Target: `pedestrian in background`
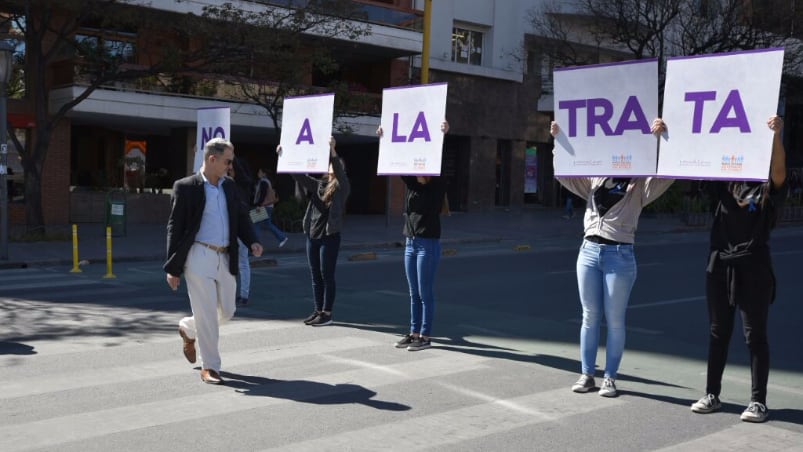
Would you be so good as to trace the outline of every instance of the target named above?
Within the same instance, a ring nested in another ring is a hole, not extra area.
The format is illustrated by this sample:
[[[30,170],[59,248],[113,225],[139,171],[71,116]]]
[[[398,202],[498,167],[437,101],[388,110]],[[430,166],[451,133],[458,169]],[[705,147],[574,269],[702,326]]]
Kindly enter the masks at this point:
[[[579,295],[582,308],[582,323],[580,331],[581,376],[572,387],[572,391],[584,393],[596,388],[594,377],[600,333],[601,321],[604,315],[607,327],[606,358],[603,381],[598,394],[607,397],[615,397],[617,393],[615,382],[625,346],[625,317],[631,291],[637,277],[637,266],[633,245],[639,217],[643,208],[666,191],[674,181],[670,179],[644,178],[582,177],[573,178],[556,177],[560,184],[579,197],[586,200],[586,209],[584,217],[584,238],[579,252],[576,266]],[[654,120],[651,128],[652,134],[660,134],[666,129],[663,121],[659,118]],[[551,122],[550,132],[554,138],[560,131],[558,123]]]
[[[241,202],[233,181],[225,176],[234,159],[234,145],[223,138],[214,138],[204,145],[204,162],[199,172],[175,182],[171,199],[171,211],[167,225],[167,259],[163,267],[168,285],[175,291],[179,288],[182,273],[186,276],[188,292],[193,315],[179,321],[179,333],[183,340],[183,352],[190,364],[196,361],[195,343],[197,339],[201,360],[201,380],[210,384],[224,384],[220,374],[221,360],[218,347],[220,323],[230,320],[235,311],[236,276],[238,272],[238,251],[234,246],[238,238],[248,245],[255,256],[262,255],[262,247],[257,241],[247,210]]]
[[[262,206],[266,209],[267,215],[267,219],[260,222],[256,223],[262,230],[267,229],[273,234],[277,241],[280,248],[284,246],[288,240],[287,234],[272,222],[274,205],[279,199],[271,199],[270,195],[272,191],[273,187],[264,169],[259,168],[257,174],[258,179],[252,202],[254,207]]]
[[[306,249],[312,284],[314,311],[303,321],[306,325],[323,326],[332,324],[332,311],[335,300],[336,291],[335,270],[341,242],[341,233],[346,206],[346,201],[350,192],[350,183],[345,171],[344,163],[335,150],[336,143],[334,137],[330,137],[330,157],[328,173],[319,178],[301,174],[293,174],[294,179],[306,194],[308,202],[303,220],[303,228],[306,238]],[[281,146],[277,146],[277,152],[281,153]]]
[[[237,188],[240,202],[245,209],[250,210],[250,204],[251,196],[254,190],[254,184],[247,163],[239,157],[235,157],[233,164],[229,168],[229,175],[234,181]],[[250,290],[251,270],[249,256],[249,248],[238,238],[238,261],[239,265],[238,282],[238,294],[236,301],[236,306],[246,306],[249,300]]]
[[[400,176],[407,187],[405,199],[403,233],[405,237],[404,265],[410,296],[410,328],[408,333],[394,344],[398,348],[405,348],[409,351],[418,351],[431,347],[431,335],[435,309],[434,282],[441,255],[441,228],[440,215],[443,210],[446,191],[445,183],[442,177],[426,176]],[[449,123],[444,121],[441,125],[442,134],[448,133]],[[376,133],[381,139],[384,131],[379,127]]]
[[[741,315],[743,331],[751,362],[751,394],[750,403],[741,415],[741,420],[749,422],[764,422],[768,416],[766,400],[769,371],[769,348],[767,334],[769,305],[775,300],[776,285],[769,245],[770,232],[776,225],[786,194],[785,180],[786,176],[785,150],[781,138],[783,119],[775,115],[768,120],[768,127],[774,131],[769,180],[765,182],[721,181],[716,188],[717,204],[710,236],[710,252],[706,274],[706,295],[709,318],[709,347],[707,367],[706,395],[690,406],[695,413],[710,413],[720,409],[721,381],[727,359],[729,345],[734,326],[734,319],[737,309]]]

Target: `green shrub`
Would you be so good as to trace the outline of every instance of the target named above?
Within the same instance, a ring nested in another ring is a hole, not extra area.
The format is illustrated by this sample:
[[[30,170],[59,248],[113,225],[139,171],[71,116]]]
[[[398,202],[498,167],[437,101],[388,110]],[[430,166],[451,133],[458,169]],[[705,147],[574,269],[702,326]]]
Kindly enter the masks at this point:
[[[303,218],[306,208],[306,201],[298,199],[294,197],[281,198],[274,206],[273,215],[273,222],[285,232],[302,232],[303,228]]]

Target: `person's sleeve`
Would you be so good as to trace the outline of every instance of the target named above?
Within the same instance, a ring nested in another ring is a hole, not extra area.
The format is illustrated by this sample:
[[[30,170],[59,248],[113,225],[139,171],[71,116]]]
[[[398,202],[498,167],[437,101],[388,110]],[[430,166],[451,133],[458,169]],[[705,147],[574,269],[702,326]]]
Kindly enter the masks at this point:
[[[584,177],[554,177],[562,186],[582,199],[587,200],[590,194],[592,185],[592,178]]]
[[[344,197],[348,197],[350,193],[350,182],[346,173],[344,164],[340,156],[335,158],[331,159],[332,163],[332,167],[336,178],[339,184],[340,190],[342,190]]]
[[[171,275],[178,276],[182,274],[182,265],[176,265],[175,260],[179,245],[184,235],[186,228],[187,217],[186,210],[186,186],[175,183],[173,187],[173,193],[171,197],[171,210],[166,229],[167,233],[167,244],[166,262],[164,266],[165,271]]]
[[[318,180],[315,179],[305,174],[295,174],[295,173],[291,175],[293,178],[305,192],[310,193],[316,193],[318,185]]]

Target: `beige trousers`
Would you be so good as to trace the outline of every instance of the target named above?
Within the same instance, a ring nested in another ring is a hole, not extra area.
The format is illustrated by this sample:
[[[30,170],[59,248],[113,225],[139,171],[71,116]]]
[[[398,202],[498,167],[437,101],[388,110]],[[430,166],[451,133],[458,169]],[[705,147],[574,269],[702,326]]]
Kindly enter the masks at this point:
[[[185,277],[193,316],[184,318],[178,323],[189,338],[196,339],[200,354],[202,368],[220,371],[221,361],[219,350],[219,326],[232,318],[236,309],[235,301],[236,279],[229,271],[229,258],[227,254],[214,251],[195,243],[190,249],[185,267]]]

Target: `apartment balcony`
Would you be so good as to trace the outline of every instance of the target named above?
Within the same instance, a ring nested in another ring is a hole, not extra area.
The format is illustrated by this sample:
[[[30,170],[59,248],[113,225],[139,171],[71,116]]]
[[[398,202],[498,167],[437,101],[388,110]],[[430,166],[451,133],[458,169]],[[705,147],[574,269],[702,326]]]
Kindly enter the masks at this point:
[[[158,75],[132,82],[120,82],[100,87],[68,113],[68,117],[76,124],[103,126],[133,134],[147,134],[168,135],[173,128],[196,127],[198,109],[219,106],[230,106],[232,134],[240,140],[253,141],[271,140],[274,132],[273,122],[265,109],[245,96],[238,82],[221,78],[216,79],[199,77]],[[349,130],[347,140],[361,140],[368,137],[373,139],[381,111],[381,94],[356,91],[350,91],[343,103],[343,109],[336,125],[339,130]],[[50,91],[50,111],[54,112],[64,104],[74,99],[83,93],[87,85],[76,78],[76,82],[56,87]],[[257,89],[269,97],[273,88],[270,84],[255,84],[250,88]],[[305,89],[305,93],[328,92],[326,88],[309,86]]]
[[[416,55],[421,53],[423,38],[423,17],[421,12],[373,4],[357,2],[362,14],[358,22],[370,24],[371,33],[355,41],[344,39],[334,39],[333,46],[354,54],[355,59],[366,61],[374,57],[395,58]],[[126,2],[172,13],[202,15],[204,7],[223,4],[222,0],[199,0],[178,2],[174,0],[124,0]],[[290,8],[303,4],[304,0],[244,0],[238,3],[244,10],[257,11],[266,8]]]

